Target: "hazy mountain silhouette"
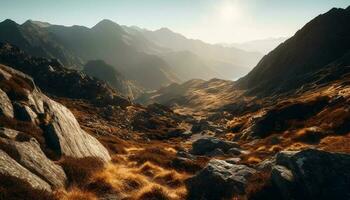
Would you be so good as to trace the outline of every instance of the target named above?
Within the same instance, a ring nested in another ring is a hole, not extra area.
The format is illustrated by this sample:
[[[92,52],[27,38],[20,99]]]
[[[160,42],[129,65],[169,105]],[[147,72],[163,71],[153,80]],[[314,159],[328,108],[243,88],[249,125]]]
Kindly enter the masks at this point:
[[[215,71],[219,74],[218,78],[231,79],[237,78],[241,76],[246,74],[252,67],[256,65],[261,58],[263,54],[255,52],[250,52],[239,49],[232,47],[224,47],[221,45],[214,45],[203,42],[199,40],[189,39],[182,35],[174,32],[167,28],[162,28],[155,31],[151,31],[143,29],[135,28],[142,32],[146,38],[160,46],[167,48],[169,48],[174,51],[190,51],[198,56],[209,66]],[[214,79],[214,76],[210,77]]]
[[[280,37],[276,38],[271,38],[256,40],[249,41],[241,43],[223,44],[221,45],[228,47],[235,47],[243,50],[255,52],[259,52],[263,54],[267,54],[268,53],[289,38],[287,37]]]

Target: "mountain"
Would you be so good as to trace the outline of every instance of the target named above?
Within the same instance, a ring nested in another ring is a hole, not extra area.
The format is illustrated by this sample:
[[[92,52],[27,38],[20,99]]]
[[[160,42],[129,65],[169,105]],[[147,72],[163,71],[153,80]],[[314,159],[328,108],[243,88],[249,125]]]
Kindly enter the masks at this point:
[[[291,95],[291,98],[300,93],[326,85],[330,86],[332,82],[337,81],[345,80],[350,71],[350,29],[350,8],[346,9],[333,9],[328,12],[317,17],[308,23],[292,37],[280,45],[263,58],[253,70],[249,74],[235,82],[215,79],[207,81],[201,81],[193,80],[179,85],[175,84],[144,95],[136,101],[147,104],[156,102],[164,104],[181,111],[202,112],[204,111],[209,112],[222,108],[232,108],[231,104],[235,104],[233,107],[245,107],[247,103],[254,99],[272,98],[265,102],[277,101],[278,97]]]
[[[328,12],[317,17],[308,23],[292,37],[280,45],[263,58],[253,70],[246,76],[240,79],[237,83],[243,89],[249,90],[251,94],[260,95],[272,95],[278,93],[288,92],[299,88],[307,84],[313,84],[322,83],[339,78],[349,71],[349,66],[350,44],[350,24],[348,23],[350,19],[350,9],[341,9],[334,8]]]
[[[119,72],[112,66],[105,63],[104,61],[100,60],[94,60],[86,63],[84,67],[83,72],[89,75],[98,79],[106,81],[109,84],[118,91],[119,91],[127,96],[131,99],[134,99],[143,93],[143,88],[128,80]]]
[[[162,28],[155,31],[151,31],[143,29],[142,30],[143,35],[149,40],[162,47],[170,49],[174,51],[187,51],[191,52],[195,54],[203,60],[202,62],[206,63],[215,71],[219,74],[216,78],[232,79],[237,78],[244,75],[254,66],[255,66],[262,56],[262,54],[255,52],[250,52],[239,49],[232,47],[224,47],[220,45],[214,45],[203,42],[199,40],[189,39],[182,35],[174,32],[167,28]],[[215,78],[213,76],[210,78]]]
[[[56,58],[65,66],[77,69],[82,68],[83,64],[91,60],[101,59],[113,65],[117,70],[122,72],[128,79],[134,80],[148,89],[154,89],[178,80],[175,75],[171,72],[167,63],[157,56],[144,53],[134,46],[131,41],[141,44],[140,39],[136,39],[127,33],[117,24],[108,20],[103,20],[91,29],[80,26],[65,27],[56,25],[44,26],[38,26],[38,22],[28,21],[21,25],[19,25],[10,20],[6,20],[0,24],[0,41],[8,42],[17,46],[29,53],[35,56],[39,56],[49,58]]]
[[[255,52],[259,52],[265,55],[289,38],[285,37],[279,37],[277,38],[270,38],[258,40],[254,40],[241,43],[223,44],[222,45],[226,47],[233,47],[247,51]]]
[[[188,39],[181,35],[173,32],[167,29],[161,29],[153,32],[133,27],[120,26],[116,23],[109,20],[103,20],[91,28],[80,26],[73,26],[69,27],[49,24],[49,23],[30,20],[20,25],[10,20],[5,20],[0,25],[0,42],[8,42],[17,46],[34,56],[49,58],[56,58],[65,66],[69,68],[79,69],[83,69],[84,64],[91,60],[101,60],[110,64],[128,80],[142,86],[147,90],[153,90],[174,82],[183,82],[195,78],[208,79],[216,77],[228,79],[232,79],[240,77],[248,72],[249,68],[255,65],[262,55],[255,53],[247,52],[234,48],[227,48],[217,45],[211,45],[200,41]]]

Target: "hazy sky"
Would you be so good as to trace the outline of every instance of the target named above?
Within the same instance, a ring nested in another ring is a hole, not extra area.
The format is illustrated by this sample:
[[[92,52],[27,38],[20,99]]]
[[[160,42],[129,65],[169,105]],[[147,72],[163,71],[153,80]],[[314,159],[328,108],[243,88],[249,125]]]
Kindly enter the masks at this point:
[[[27,19],[46,21],[55,24],[70,25],[77,24],[91,27],[99,21],[103,19],[110,19],[120,24],[127,25],[135,25],[145,28],[154,30],[162,27],[167,27],[188,37],[198,39],[212,43],[225,42],[225,43],[246,41],[271,37],[290,36],[292,35],[307,22],[319,14],[327,11],[333,7],[340,7],[344,8],[350,5],[350,0],[0,0],[0,21],[9,18],[19,23],[23,23]]]

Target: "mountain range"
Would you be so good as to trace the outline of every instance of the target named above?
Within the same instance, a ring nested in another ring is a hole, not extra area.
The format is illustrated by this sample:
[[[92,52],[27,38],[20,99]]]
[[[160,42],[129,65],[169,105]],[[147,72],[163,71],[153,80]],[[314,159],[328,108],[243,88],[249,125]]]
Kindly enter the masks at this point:
[[[31,55],[49,58],[57,58],[65,67],[82,70],[86,63],[92,60],[102,60],[124,76],[128,81],[136,83],[139,91],[146,90],[153,90],[174,82],[180,83],[194,78],[209,79],[215,77],[230,79],[239,77],[248,72],[250,68],[256,64],[262,55],[258,53],[254,53],[248,52],[234,48],[227,48],[217,45],[212,45],[196,40],[192,40],[164,28],[156,31],[150,31],[133,27],[121,26],[116,23],[109,20],[103,20],[91,28],[80,26],[73,26],[69,27],[57,25],[52,25],[48,23],[29,20],[20,25],[10,20],[6,20],[0,23],[0,42],[8,42],[17,46]],[[133,94],[131,90],[127,90],[125,95],[130,96],[136,96],[139,94]],[[105,77],[97,77],[104,79]]]

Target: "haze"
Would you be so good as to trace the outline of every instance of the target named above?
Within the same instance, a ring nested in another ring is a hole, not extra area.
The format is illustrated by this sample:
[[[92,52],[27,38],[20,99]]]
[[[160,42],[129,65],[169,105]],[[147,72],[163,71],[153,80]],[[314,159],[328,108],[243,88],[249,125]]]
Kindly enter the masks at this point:
[[[348,0],[320,0],[316,1],[306,0],[283,1],[277,0],[204,0],[198,1],[178,0],[174,1],[166,0],[135,0],[121,1],[107,0],[103,1],[81,0],[77,0],[73,1],[69,0],[53,1],[41,0],[32,1],[22,0],[3,0],[0,9],[0,21],[10,18],[21,24],[28,19],[46,21],[54,24],[71,25],[77,24],[91,27],[103,19],[109,19],[124,25],[136,25],[140,27],[154,30],[165,26],[190,38],[199,39],[211,43],[238,43],[247,41],[267,38],[284,37],[290,37],[301,27],[307,22],[319,14],[328,10],[332,7],[347,7]]]

